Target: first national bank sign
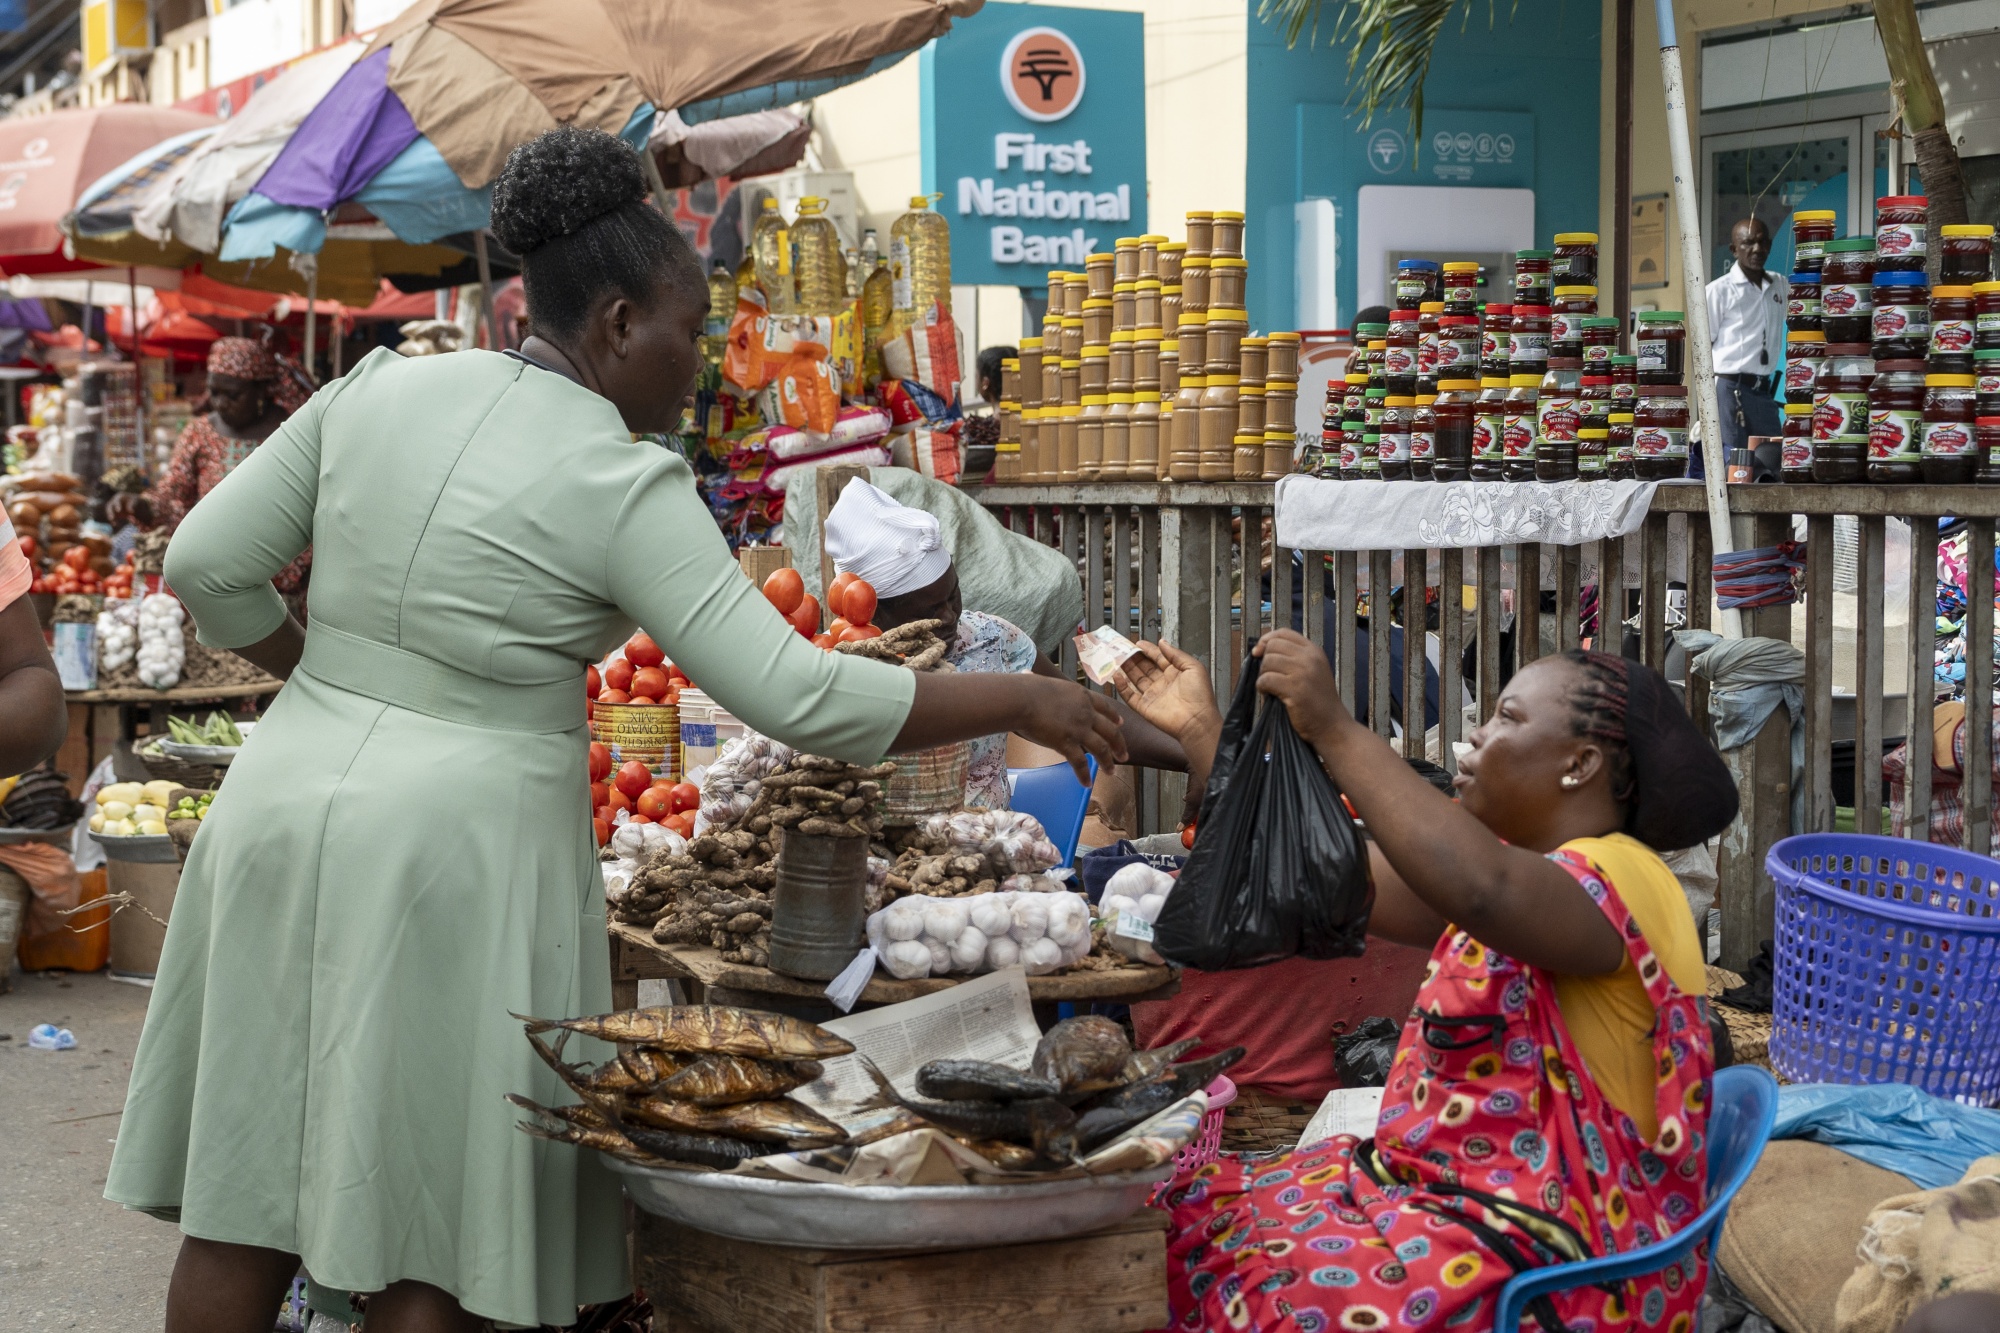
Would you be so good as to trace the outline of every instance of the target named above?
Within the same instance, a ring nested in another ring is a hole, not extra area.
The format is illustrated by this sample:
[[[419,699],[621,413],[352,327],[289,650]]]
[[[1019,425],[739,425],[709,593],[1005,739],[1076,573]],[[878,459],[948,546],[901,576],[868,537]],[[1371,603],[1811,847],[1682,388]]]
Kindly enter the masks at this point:
[[[1116,238],[1145,231],[1145,105],[1142,16],[1134,13],[990,2],[922,53],[923,180],[952,226],[953,281],[960,284],[1041,286],[1050,268],[1081,270],[1087,254],[1110,251]]]

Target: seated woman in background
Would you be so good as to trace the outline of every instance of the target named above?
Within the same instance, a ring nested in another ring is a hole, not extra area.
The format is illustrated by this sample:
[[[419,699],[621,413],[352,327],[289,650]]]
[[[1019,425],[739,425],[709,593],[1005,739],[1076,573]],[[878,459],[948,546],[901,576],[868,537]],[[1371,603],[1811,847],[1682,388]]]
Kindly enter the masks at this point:
[[[1376,895],[1371,934],[1432,949],[1431,964],[1393,1063],[1374,1138],[1337,1137],[1273,1159],[1222,1158],[1170,1195],[1169,1271],[1175,1327],[1193,1329],[1492,1329],[1492,1300],[1516,1272],[1639,1247],[1687,1225],[1704,1199],[1707,1102],[1713,1068],[1701,951],[1683,893],[1657,852],[1704,842],[1734,818],[1737,797],[1726,770],[1655,671],[1624,659],[1577,651],[1542,660],[1514,676],[1459,766],[1457,804],[1433,789],[1342,706],[1323,652],[1297,633],[1280,630],[1261,641],[1258,690],[1277,699],[1366,824]],[[1706,1273],[1674,1267],[1606,1289],[1587,1286],[1530,1306],[1544,1326],[1692,1330]],[[1127,663],[1125,698],[1140,714],[1175,721],[1205,689],[1176,658],[1145,644],[1146,661]],[[1211,718],[1189,719],[1182,735],[1214,734]]]

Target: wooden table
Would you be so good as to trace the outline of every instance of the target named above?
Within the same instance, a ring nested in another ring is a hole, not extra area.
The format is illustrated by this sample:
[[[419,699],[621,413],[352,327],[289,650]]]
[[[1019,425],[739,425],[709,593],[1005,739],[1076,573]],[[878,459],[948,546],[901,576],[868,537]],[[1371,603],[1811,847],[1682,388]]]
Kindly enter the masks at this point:
[[[157,735],[165,735],[167,714],[176,705],[226,702],[278,693],[284,683],[272,677],[258,681],[210,686],[184,685],[164,690],[141,688],[76,690],[64,691],[70,718],[68,734],[56,766],[70,775],[73,790],[78,791],[99,762],[123,745],[128,750],[137,739],[140,708],[147,708],[150,731]],[[128,754],[120,763],[119,778],[143,778],[144,772]]]
[[[609,927],[615,1008],[636,1007],[638,982],[643,979],[674,979],[710,990],[767,997],[772,1002],[758,1006],[788,1011],[803,1004],[825,1004],[826,983],[786,977],[767,968],[724,961],[713,948],[655,942],[646,928],[613,922]],[[1127,1003],[1165,998],[1179,992],[1178,972],[1169,967],[1134,963],[1114,970],[1077,970],[1026,979],[1032,998],[1039,1003],[1107,1000]],[[868,1006],[892,1004],[950,988],[971,978],[948,976],[899,981],[879,971],[862,992],[859,1003]]]
[[[932,1333],[941,1329],[977,1329],[981,1333],[1131,1333],[1163,1327],[1168,1320],[1164,1214],[1149,1208],[1110,1226],[1081,1236],[977,1249],[918,1252],[806,1249],[729,1240],[637,1211],[632,1237],[635,1282],[651,1299],[663,1333]]]

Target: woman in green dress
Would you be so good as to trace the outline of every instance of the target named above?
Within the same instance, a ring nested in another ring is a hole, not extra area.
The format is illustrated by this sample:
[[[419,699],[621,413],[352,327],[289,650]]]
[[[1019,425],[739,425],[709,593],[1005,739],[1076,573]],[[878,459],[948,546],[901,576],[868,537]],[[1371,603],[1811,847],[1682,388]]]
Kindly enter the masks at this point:
[[[208,644],[232,649],[289,681],[234,765],[185,867],[105,1193],[114,1201],[177,1221],[185,1237],[168,1296],[167,1333],[263,1333],[301,1265],[321,1288],[367,1293],[371,1333],[573,1323],[578,1307],[628,1292],[619,1188],[593,1155],[518,1133],[505,1093],[560,1099],[509,1014],[582,1015],[611,1007],[602,890],[587,806],[583,669],[641,624],[738,718],[798,748],[855,761],[1012,729],[1082,760],[1124,758],[1115,714],[1076,684],[1032,676],[932,676],[820,651],[798,635],[738,570],[677,455],[631,437],[676,423],[698,368],[707,286],[694,252],[650,203],[636,156],[611,136],[564,127],[516,150],[494,191],[494,231],[522,259],[533,334],[518,355],[473,351],[409,361],[380,350],[312,399],[194,509],[175,536],[166,572]],[[315,549],[314,619],[309,633],[288,617],[269,580],[310,543]]]

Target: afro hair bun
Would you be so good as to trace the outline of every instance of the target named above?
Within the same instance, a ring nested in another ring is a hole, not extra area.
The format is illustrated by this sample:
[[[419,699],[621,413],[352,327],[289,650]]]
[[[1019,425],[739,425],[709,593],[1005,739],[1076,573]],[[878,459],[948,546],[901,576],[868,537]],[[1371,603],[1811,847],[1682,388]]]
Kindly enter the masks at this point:
[[[561,125],[514,149],[494,185],[491,226],[496,237],[510,252],[525,257],[552,241],[574,233],[598,217],[647,198],[647,187],[637,153],[621,139],[599,130]]]

